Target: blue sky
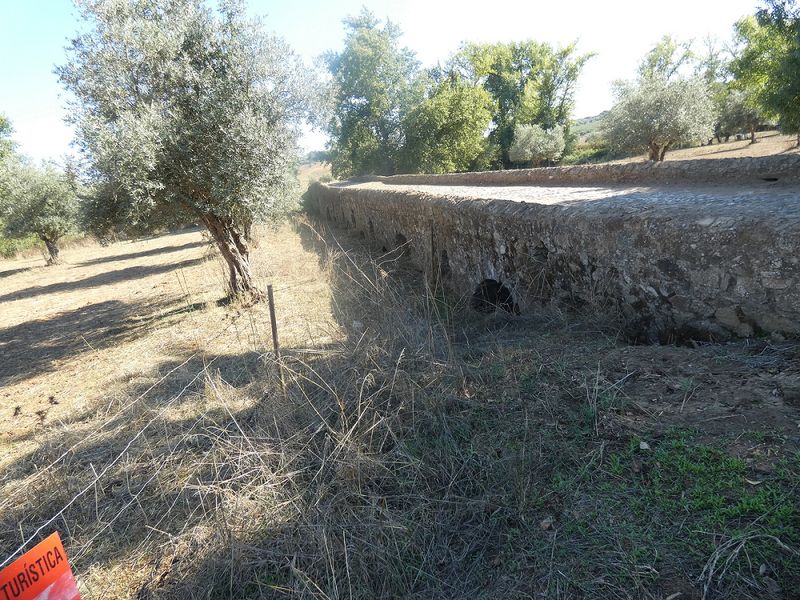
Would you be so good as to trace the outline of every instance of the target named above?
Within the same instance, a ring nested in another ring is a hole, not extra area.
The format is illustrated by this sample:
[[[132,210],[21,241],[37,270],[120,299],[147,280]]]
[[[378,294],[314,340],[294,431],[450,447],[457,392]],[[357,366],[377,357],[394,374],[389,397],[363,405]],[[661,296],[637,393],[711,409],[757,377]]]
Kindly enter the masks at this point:
[[[464,40],[486,42],[531,39],[564,45],[577,40],[581,51],[599,53],[586,67],[577,89],[575,117],[590,116],[612,106],[611,82],[633,77],[639,60],[665,33],[681,39],[695,39],[700,50],[704,38],[710,35],[726,41],[736,19],[757,9],[758,0],[671,0],[667,2],[644,2],[640,0],[485,1],[457,0],[247,0],[251,14],[264,16],[266,26],[283,37],[309,61],[326,50],[340,48],[343,40],[342,19],[366,6],[380,17],[388,17],[399,24],[404,32],[402,43],[413,49],[425,66],[445,60]],[[52,68],[65,60],[64,47],[79,25],[71,0],[10,0],[5,4],[0,29],[0,112],[7,114],[16,130],[14,138],[22,152],[37,159],[58,158],[69,151],[72,130],[64,123],[64,98]],[[322,148],[324,141],[322,134],[307,134],[302,142],[306,149]]]

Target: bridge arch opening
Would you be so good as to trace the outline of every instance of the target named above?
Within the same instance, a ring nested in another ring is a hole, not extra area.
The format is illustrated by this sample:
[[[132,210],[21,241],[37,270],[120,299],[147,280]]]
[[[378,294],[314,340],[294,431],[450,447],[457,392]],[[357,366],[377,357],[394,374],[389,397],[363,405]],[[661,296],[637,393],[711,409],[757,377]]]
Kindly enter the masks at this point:
[[[410,253],[411,247],[407,246],[408,242],[407,238],[402,233],[398,232],[395,237],[394,241],[394,245],[395,249],[401,249],[405,251]]]
[[[493,279],[485,279],[476,287],[473,293],[470,304],[472,309],[485,314],[495,313],[498,309],[511,314],[519,314],[519,308],[514,300],[513,295],[510,289],[498,281]]]

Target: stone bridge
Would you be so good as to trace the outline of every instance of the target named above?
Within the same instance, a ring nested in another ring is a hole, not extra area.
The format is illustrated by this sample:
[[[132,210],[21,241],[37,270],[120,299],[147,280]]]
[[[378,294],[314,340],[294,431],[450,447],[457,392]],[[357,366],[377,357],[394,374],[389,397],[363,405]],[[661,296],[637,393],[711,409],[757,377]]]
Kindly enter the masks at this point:
[[[800,155],[791,154],[774,157],[599,165],[429,176],[411,175],[372,178],[311,187],[308,201],[319,216],[337,226],[352,229],[378,247],[389,251],[399,248],[422,271],[481,310],[497,307],[526,314],[549,302],[564,307],[597,307],[618,314],[630,338],[645,343],[727,339],[768,334],[793,337],[800,334]]]

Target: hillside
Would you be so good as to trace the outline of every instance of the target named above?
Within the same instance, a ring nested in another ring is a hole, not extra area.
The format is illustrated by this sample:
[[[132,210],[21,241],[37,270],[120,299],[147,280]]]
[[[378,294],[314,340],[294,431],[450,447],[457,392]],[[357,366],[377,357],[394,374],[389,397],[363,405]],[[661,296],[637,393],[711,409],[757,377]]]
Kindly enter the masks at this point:
[[[601,133],[604,121],[609,111],[604,111],[597,115],[582,118],[574,120],[573,125],[571,129],[572,133],[579,137],[580,140],[584,140],[590,136]]]

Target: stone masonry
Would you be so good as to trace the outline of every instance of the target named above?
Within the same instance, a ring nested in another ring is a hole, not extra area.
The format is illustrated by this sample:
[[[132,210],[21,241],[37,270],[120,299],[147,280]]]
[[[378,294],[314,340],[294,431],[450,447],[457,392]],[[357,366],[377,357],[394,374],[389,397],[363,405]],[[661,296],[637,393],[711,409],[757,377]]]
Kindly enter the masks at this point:
[[[768,334],[800,336],[800,156],[792,154],[777,157],[602,165],[445,175],[407,175],[311,186],[309,202],[323,220],[357,231],[377,246],[391,250],[401,246],[406,256],[431,278],[437,277],[453,294],[470,297],[488,280],[505,286],[520,313],[532,312],[547,302],[566,307],[594,306],[617,311],[631,340],[649,343],[694,340],[722,340]]]

